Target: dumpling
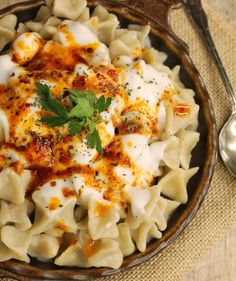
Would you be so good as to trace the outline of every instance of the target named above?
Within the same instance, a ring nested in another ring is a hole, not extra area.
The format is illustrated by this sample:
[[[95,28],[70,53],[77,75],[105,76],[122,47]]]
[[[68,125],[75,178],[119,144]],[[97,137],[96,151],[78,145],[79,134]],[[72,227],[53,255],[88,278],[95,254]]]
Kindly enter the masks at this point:
[[[88,7],[84,9],[84,10],[80,15],[77,20],[77,21],[82,22],[89,21],[90,17],[90,11]]]
[[[175,134],[181,129],[185,129],[189,126],[195,122],[198,116],[199,106],[196,104],[187,102],[176,96],[173,97],[172,106],[167,107],[166,121],[165,136],[167,138]]]
[[[39,34],[40,34],[42,38],[47,40],[52,39],[52,38],[57,31],[57,27],[61,22],[61,20],[59,18],[55,17],[50,17],[45,23],[41,29],[40,30]]]
[[[43,23],[39,22],[29,21],[25,23],[25,26],[28,31],[35,32],[39,33],[43,26]]]
[[[146,63],[151,65],[155,68],[156,65],[160,65],[164,63],[164,62],[167,58],[167,55],[164,53],[157,50],[153,48],[146,48],[143,50],[142,57]]]
[[[97,240],[92,240],[87,231],[81,231],[79,234],[78,241],[73,243],[55,260],[55,264],[60,265],[68,266],[89,267],[110,267],[115,269],[120,267],[123,260],[123,256],[121,251],[119,247],[119,243],[114,240],[109,238],[105,238]]]
[[[5,28],[12,31],[15,31],[15,28],[17,23],[17,19],[16,15],[12,14],[9,14],[0,18],[0,27]]]
[[[49,8],[46,6],[41,6],[36,16],[33,21],[29,21],[25,23],[25,27],[29,30],[34,32],[38,32],[39,33],[41,29],[42,29],[44,25],[50,17],[51,16],[51,12]]]
[[[153,68],[159,72],[163,72],[167,73],[170,78],[172,74],[172,73],[171,69],[167,66],[163,64],[166,59],[167,59],[167,55],[164,53],[157,50],[153,48],[144,48],[142,52],[142,58],[146,63],[151,65]]]
[[[53,40],[63,45],[63,46],[67,46],[74,45],[75,43],[81,46],[92,44],[94,44],[96,47],[91,54],[86,54],[85,58],[90,66],[109,65],[110,61],[109,50],[105,44],[99,42],[98,38],[88,25],[88,24],[76,22],[69,20],[64,20],[58,27],[58,31],[54,35]]]
[[[139,227],[139,228],[134,230],[132,236],[134,240],[139,251],[144,252],[146,249],[147,243],[148,243],[154,238],[160,239],[162,236],[162,234],[158,229],[154,222],[148,221],[147,222],[143,222]]]
[[[181,168],[174,170],[172,170],[165,175],[159,182],[158,184],[161,190],[161,193],[173,200],[183,203],[186,203],[188,199],[187,188],[187,184],[189,180],[193,175],[197,173],[198,169],[198,167],[193,168],[188,170],[185,170]]]
[[[88,212],[88,228],[90,233],[93,240],[97,240],[97,239],[109,237],[110,238],[117,238],[118,236],[117,222],[119,221],[120,217],[119,213],[115,205],[114,205],[108,201],[104,200],[97,201],[93,200],[89,203]]]
[[[50,236],[46,234],[39,234],[41,235],[37,235],[33,236],[31,242],[29,246],[28,253],[30,256],[35,257],[39,260],[44,262],[48,261],[56,256],[58,252],[60,245],[60,240],[57,238]]]
[[[122,252],[124,257],[127,256],[131,255],[135,250],[136,249],[134,243],[133,243],[131,234],[129,226],[127,222],[123,222],[118,224],[119,236],[119,242],[120,248]]]
[[[24,33],[30,31],[26,26],[27,25],[23,23],[19,23],[17,30],[17,32],[22,33]]]
[[[53,4],[54,0],[45,0],[45,3],[46,5],[49,9],[51,12]]]
[[[11,259],[15,256],[14,255],[10,249],[3,243],[0,240],[0,262],[6,261]]]
[[[151,218],[152,216],[153,221],[157,224],[158,228],[160,231],[164,231],[167,227],[167,222],[171,215],[174,211],[180,204],[180,202],[169,200],[161,196],[157,204],[154,209]]]
[[[137,31],[139,41],[140,41],[142,48],[145,48],[150,47],[150,40],[148,36],[150,31],[150,26],[148,25],[144,26],[142,25],[130,24],[128,27],[129,30],[132,30]]]
[[[179,137],[180,143],[180,152],[179,154],[180,158],[180,162],[181,166],[185,169],[188,169],[190,164],[191,156],[191,152],[196,145],[199,140],[200,135],[198,132],[187,130],[180,130],[177,134],[178,139]]]
[[[16,34],[15,29],[17,21],[17,17],[15,15],[11,14],[10,14],[0,18],[0,51],[10,42],[14,39]]]
[[[99,40],[107,45],[109,45],[112,40],[114,39],[115,35],[115,31],[119,24],[118,17],[113,14],[109,13],[106,9],[101,6],[97,6],[94,11],[92,15],[92,16],[97,17],[99,21],[98,26],[98,36]]]
[[[87,1],[85,0],[54,0],[53,6],[52,9],[53,15],[57,16],[58,17],[69,18],[67,19],[75,20],[80,16],[86,7],[87,5]]]
[[[70,232],[75,233],[78,227],[77,226],[74,217],[74,208],[77,201],[76,195],[73,191],[73,189],[66,185],[67,183],[62,180],[55,180],[56,184],[53,188],[49,182],[42,186],[37,190],[33,193],[32,198],[36,205],[35,217],[34,222],[32,229],[32,234],[38,234],[44,232],[50,235],[55,236],[61,236],[65,232]],[[67,195],[68,193],[69,190],[69,196]]]
[[[130,194],[131,200],[130,205],[131,205],[128,212],[127,221],[128,224],[131,229],[137,229],[141,223],[150,220],[150,219],[152,212],[156,205],[159,199],[160,195],[160,187],[158,185],[148,188],[144,189],[138,188],[133,188],[131,193]]]
[[[33,210],[34,208],[34,204],[28,200],[26,199],[23,204],[13,204],[9,202],[2,200],[0,202],[0,227],[9,223],[13,223],[16,228],[22,231],[24,231],[30,228],[31,226],[31,222],[28,216]]]
[[[136,31],[130,30],[121,29],[117,29],[115,33],[115,37],[113,41],[112,40],[109,46],[110,53],[110,56],[112,60],[119,56],[128,56],[132,58],[136,58],[141,57],[142,53],[142,46],[140,41],[138,37],[138,33]]]
[[[25,198],[25,194],[26,190],[31,178],[31,172],[22,168],[22,170],[20,173],[14,169],[14,165],[10,167],[4,168],[0,173],[0,198],[7,200],[15,204],[21,204],[24,202]]]
[[[119,247],[119,243],[116,241],[112,239],[108,238],[102,238],[104,239],[97,240],[97,246],[95,242],[94,242],[96,246],[95,245],[95,249],[97,247],[96,252],[97,253],[88,257],[89,266],[92,267],[92,266],[97,267],[108,267],[116,269],[120,267],[123,261],[123,256],[121,251]],[[89,252],[90,246],[91,244],[87,245],[87,249],[85,245],[85,249],[87,250],[87,256],[91,255],[90,254]],[[93,241],[92,243],[92,247],[93,249]]]
[[[179,144],[179,140],[177,137],[173,136],[168,139],[166,148],[164,152],[163,162],[171,169],[174,169],[172,170],[179,168],[180,162],[180,155]]]
[[[188,102],[192,103],[196,102],[194,100],[194,96],[195,94],[193,90],[191,89],[181,88],[177,91],[179,92],[179,97],[184,100]]]
[[[25,193],[29,183],[31,179],[31,172],[25,169],[26,161],[22,155],[14,150],[15,149],[10,149],[2,145],[0,152],[0,166],[1,170],[0,175],[0,198],[7,200],[15,204],[22,204],[25,200]]]
[[[34,19],[35,22],[41,22],[42,24],[46,23],[46,21],[50,18],[51,14],[50,9],[46,6],[41,6],[37,13],[36,17]]]
[[[184,86],[180,79],[180,67],[181,66],[177,65],[172,69],[171,74],[171,78],[174,84],[176,89],[179,90],[184,88]]]
[[[28,256],[27,257],[27,252],[31,239],[32,236],[30,230],[25,231],[21,231],[16,228],[13,226],[3,226],[0,232],[1,236],[1,240],[5,245],[10,250],[12,255],[11,258],[14,258],[22,261],[29,262],[30,260]],[[7,250],[3,249],[6,254]]]

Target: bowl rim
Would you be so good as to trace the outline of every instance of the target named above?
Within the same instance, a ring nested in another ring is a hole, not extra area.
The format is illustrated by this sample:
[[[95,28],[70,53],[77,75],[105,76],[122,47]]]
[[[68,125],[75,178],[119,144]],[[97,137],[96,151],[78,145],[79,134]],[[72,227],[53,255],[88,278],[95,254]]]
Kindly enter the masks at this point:
[[[39,269],[35,270],[30,264],[25,264],[18,261],[11,260],[6,262],[0,263],[0,276],[17,278],[19,280],[29,281],[34,279],[67,280],[87,280],[87,278],[93,278],[106,276],[120,272],[148,260],[174,241],[193,219],[201,205],[209,188],[217,158],[217,153],[218,137],[216,125],[216,121],[213,106],[209,95],[203,80],[190,57],[186,46],[173,32],[170,27],[165,28],[161,22],[157,22],[154,18],[145,15],[141,9],[133,7],[124,3],[117,3],[107,0],[91,0],[89,4],[94,6],[98,3],[106,3],[103,5],[111,10],[118,7],[126,12],[126,16],[130,21],[139,16],[151,23],[153,34],[158,37],[163,37],[167,48],[175,52],[175,55],[183,62],[187,72],[191,74],[191,78],[195,76],[194,84],[201,92],[200,96],[205,105],[203,108],[205,118],[207,119],[207,127],[209,132],[207,136],[207,150],[211,150],[211,154],[207,156],[204,165],[203,178],[198,187],[198,196],[194,196],[192,201],[184,212],[185,216],[178,222],[177,229],[173,229],[165,240],[159,243],[158,247],[151,250],[149,245],[145,252],[134,254],[125,258],[121,267],[117,269],[99,268],[84,269],[78,268],[59,267],[55,270],[47,269]],[[14,5],[6,8],[9,12],[16,12],[28,10],[42,6],[44,2],[43,0],[36,0]],[[166,11],[167,18],[170,10],[170,9]],[[154,244],[158,243],[159,240],[155,240]],[[138,258],[131,258],[136,255]],[[172,8],[171,4],[168,8]]]

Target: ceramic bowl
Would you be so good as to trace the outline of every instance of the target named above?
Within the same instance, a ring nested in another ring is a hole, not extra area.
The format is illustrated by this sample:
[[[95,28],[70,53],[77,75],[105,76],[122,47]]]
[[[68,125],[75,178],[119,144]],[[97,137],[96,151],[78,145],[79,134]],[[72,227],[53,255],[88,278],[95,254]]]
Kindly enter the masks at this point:
[[[199,172],[189,181],[188,188],[189,199],[186,205],[181,205],[173,215],[169,221],[167,230],[163,233],[163,237],[159,240],[154,240],[149,243],[146,251],[142,253],[137,252],[130,256],[125,258],[121,268],[114,270],[107,268],[94,268],[86,269],[62,267],[58,267],[51,263],[43,263],[33,260],[28,264],[13,260],[0,263],[0,277],[12,277],[22,281],[28,281],[36,278],[40,280],[46,279],[55,280],[85,280],[95,277],[107,276],[141,263],[147,260],[158,253],[166,247],[180,234],[193,218],[200,206],[205,196],[209,186],[215,165],[216,157],[217,138],[215,117],[210,98],[208,94],[202,78],[190,59],[187,46],[179,39],[174,34],[169,23],[169,14],[171,9],[177,8],[181,5],[180,0],[121,0],[117,1],[96,0],[94,1],[89,1],[89,6],[93,7],[97,5],[102,5],[112,12],[119,16],[123,27],[129,23],[146,24],[150,24],[152,28],[151,33],[151,38],[153,46],[162,51],[166,52],[168,55],[167,65],[171,67],[177,65],[181,65],[180,77],[185,86],[194,89],[196,102],[200,106],[199,123],[200,141],[194,150],[191,165],[200,167]],[[44,1],[37,1],[28,1],[8,7],[2,10],[0,14],[4,14],[12,12],[16,13],[20,22],[32,19]]]

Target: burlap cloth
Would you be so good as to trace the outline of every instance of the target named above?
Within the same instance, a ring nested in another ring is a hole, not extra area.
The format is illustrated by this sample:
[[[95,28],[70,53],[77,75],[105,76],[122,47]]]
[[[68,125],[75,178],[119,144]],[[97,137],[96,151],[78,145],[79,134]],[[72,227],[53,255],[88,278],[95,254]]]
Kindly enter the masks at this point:
[[[137,281],[142,281],[147,280],[152,281],[181,281],[184,277],[191,269],[200,257],[202,257],[227,231],[236,221],[236,180],[229,173],[223,165],[219,158],[209,191],[200,209],[192,222],[176,240],[159,254],[141,265],[113,276],[99,279],[103,281],[118,281],[122,280]],[[172,24],[173,28],[180,38],[189,45],[191,57],[204,79],[214,106],[218,128],[226,121],[230,113],[230,105],[222,83],[212,60],[202,43],[199,37],[182,10],[177,10],[172,13]],[[236,31],[225,23],[221,16],[211,10],[207,3],[203,2],[205,10],[208,16],[211,31],[220,55],[235,90],[236,90]],[[10,279],[0,279],[3,281],[10,281]]]

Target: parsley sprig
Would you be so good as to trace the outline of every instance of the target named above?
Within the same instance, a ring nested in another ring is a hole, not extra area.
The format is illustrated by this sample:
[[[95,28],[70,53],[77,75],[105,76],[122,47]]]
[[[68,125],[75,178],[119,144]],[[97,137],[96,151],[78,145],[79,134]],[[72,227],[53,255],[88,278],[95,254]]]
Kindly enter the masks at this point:
[[[69,127],[69,131],[71,136],[75,136],[83,130],[87,130],[87,142],[89,148],[95,148],[101,156],[103,152],[101,143],[101,139],[98,132],[96,128],[96,124],[103,121],[100,115],[103,111],[107,110],[111,103],[112,99],[101,96],[97,98],[94,92],[89,90],[83,90],[65,89],[69,94],[69,108],[65,107],[60,100],[54,98],[49,87],[47,85],[37,82],[36,83],[37,92],[38,94],[40,103],[43,109],[54,114],[49,116],[43,116],[40,121],[44,123],[50,127],[56,127],[61,126],[68,123]]]

